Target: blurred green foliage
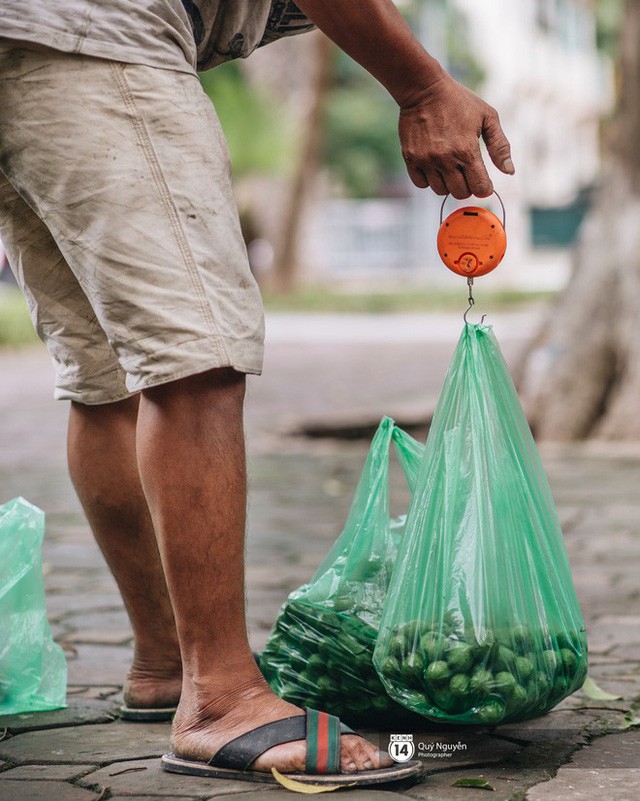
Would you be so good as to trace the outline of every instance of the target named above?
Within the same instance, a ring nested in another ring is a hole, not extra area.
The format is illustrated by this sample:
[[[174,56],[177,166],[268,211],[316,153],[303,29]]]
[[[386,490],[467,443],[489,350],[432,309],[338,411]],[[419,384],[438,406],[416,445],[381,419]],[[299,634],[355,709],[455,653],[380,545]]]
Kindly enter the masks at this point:
[[[597,43],[599,48],[615,59],[617,54],[619,33],[624,11],[624,0],[597,0],[595,7],[596,19]]]
[[[18,346],[33,343],[39,341],[36,334],[29,316],[25,301],[21,293],[17,288],[10,286],[0,286],[0,346]]]
[[[448,68],[454,78],[476,92],[481,88],[486,76],[486,72],[482,65],[474,55],[470,36],[468,18],[459,10],[448,4],[446,20],[446,40],[448,63]]]
[[[295,136],[292,123],[279,107],[270,102],[267,96],[248,82],[238,63],[230,62],[200,75],[201,85],[214,104],[229,146],[235,176],[241,176],[254,172],[265,174],[285,174],[290,166],[291,143]]]
[[[404,168],[397,137],[398,112],[396,103],[373,78],[347,56],[338,51],[335,63],[335,82],[329,98],[326,110],[324,144],[322,158],[324,163],[351,197],[368,197],[384,194],[386,186],[390,184],[397,173]]]
[[[372,314],[447,311],[459,311],[461,307],[461,291],[424,287],[414,287],[405,290],[373,291],[346,291],[327,286],[318,285],[305,288],[286,294],[263,292],[265,307],[268,311],[299,312],[326,312],[367,313]],[[484,292],[482,300],[483,310],[495,311],[521,307],[548,301],[555,295],[551,292],[524,292],[508,289]]]
[[[351,197],[370,197],[398,193],[398,177],[404,175],[404,167],[397,136],[398,109],[395,103],[383,88],[368,73],[340,52],[336,60],[335,83],[327,108],[323,161]],[[448,4],[445,19],[449,70],[454,77],[475,91],[479,89],[485,77],[483,67],[473,54],[467,20],[462,12]],[[415,15],[419,10],[419,3],[415,2],[406,8],[408,21],[415,26]]]

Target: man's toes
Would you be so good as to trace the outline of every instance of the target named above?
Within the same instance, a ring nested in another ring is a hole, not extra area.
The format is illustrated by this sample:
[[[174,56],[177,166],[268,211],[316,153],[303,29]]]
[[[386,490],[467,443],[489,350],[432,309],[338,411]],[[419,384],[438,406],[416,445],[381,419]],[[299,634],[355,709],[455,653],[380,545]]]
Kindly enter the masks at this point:
[[[296,772],[304,772],[305,766],[305,747],[304,740],[275,746],[267,751],[255,760],[251,767],[252,770],[271,772],[271,767],[275,767],[280,773]]]
[[[362,737],[342,737],[341,762],[341,769],[348,772],[356,770],[359,771],[373,769],[376,765],[376,755],[377,749],[371,744],[365,741]]]

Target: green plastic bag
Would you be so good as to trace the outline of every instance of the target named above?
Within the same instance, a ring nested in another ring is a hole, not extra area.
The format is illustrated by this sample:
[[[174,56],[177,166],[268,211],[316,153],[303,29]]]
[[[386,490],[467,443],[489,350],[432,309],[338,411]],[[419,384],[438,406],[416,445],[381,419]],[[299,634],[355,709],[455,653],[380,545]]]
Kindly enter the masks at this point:
[[[380,724],[380,720],[406,720],[411,714],[391,700],[382,686],[372,662],[378,627],[403,528],[404,518],[389,520],[389,447],[393,441],[410,488],[414,485],[424,447],[396,427],[390,418],[384,418],[373,439],[344,529],[309,583],[290,594],[279,615],[260,660],[262,671],[272,688],[283,698],[293,703],[315,707],[339,716],[353,725]]]
[[[66,706],[67,667],[63,650],[53,641],[46,614],[41,551],[44,532],[44,512],[21,498],[17,498],[0,507],[0,716],[61,708]]]
[[[381,621],[373,662],[389,693],[397,701],[432,720],[490,725],[541,715],[581,686],[587,674],[587,647],[584,624],[574,590],[568,559],[551,492],[535,445],[495,337],[488,325],[465,325],[438,402]]]

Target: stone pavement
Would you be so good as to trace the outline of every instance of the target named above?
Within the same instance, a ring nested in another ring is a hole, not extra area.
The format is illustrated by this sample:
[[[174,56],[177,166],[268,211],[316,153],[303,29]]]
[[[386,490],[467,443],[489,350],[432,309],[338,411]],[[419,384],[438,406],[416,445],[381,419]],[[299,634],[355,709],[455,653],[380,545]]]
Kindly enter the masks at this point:
[[[291,798],[289,792],[240,782],[206,781],[160,773],[158,757],[167,750],[169,725],[126,724],[116,719],[121,683],[131,655],[131,634],[115,586],[86,527],[66,474],[64,462],[65,407],[50,400],[51,381],[47,357],[38,349],[0,355],[0,503],[20,494],[47,511],[44,563],[48,610],[54,633],[68,655],[70,704],[66,710],[0,719],[0,801],[143,799],[202,799],[241,795],[243,800]],[[287,593],[309,577],[342,527],[368,442],[291,436],[290,432],[364,431],[386,413],[411,425],[428,418],[461,327],[458,315],[363,318],[321,316],[314,319],[280,315],[269,318],[265,375],[251,380],[248,401],[250,487],[247,583],[250,632],[253,648],[260,648]],[[489,729],[468,727],[414,732],[415,743],[434,743],[441,754],[447,745],[464,745],[448,757],[424,758],[425,775],[417,785],[368,791],[341,791],[341,798],[394,799],[483,799],[487,789],[451,786],[460,778],[485,778],[494,789],[493,799],[543,801],[560,798],[622,801],[640,798],[640,733],[633,725],[640,713],[640,589],[637,578],[640,561],[640,447],[587,445],[541,449],[563,524],[577,590],[588,627],[591,674],[603,688],[623,698],[613,701],[594,700],[579,692],[541,719]],[[536,312],[496,316],[495,328],[508,360],[514,358],[536,323]],[[398,470],[392,473],[392,503],[400,513],[408,499]],[[385,733],[373,733],[385,745]]]

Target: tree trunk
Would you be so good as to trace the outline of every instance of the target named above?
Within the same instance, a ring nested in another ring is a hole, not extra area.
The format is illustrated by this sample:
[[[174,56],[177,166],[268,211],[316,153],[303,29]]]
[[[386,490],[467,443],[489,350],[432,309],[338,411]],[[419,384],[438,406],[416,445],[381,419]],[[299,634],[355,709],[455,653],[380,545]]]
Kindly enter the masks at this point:
[[[519,381],[526,409],[539,439],[570,440],[592,437],[610,439],[640,439],[640,52],[640,0],[627,0],[620,46],[620,86],[619,101],[610,132],[610,144],[601,186],[595,203],[585,221],[574,257],[574,272],[566,289],[559,298],[526,357]]]
[[[326,36],[318,32],[310,35],[314,38],[314,62],[309,107],[304,124],[299,151],[290,184],[289,194],[286,202],[282,228],[274,262],[274,283],[277,291],[288,292],[295,288],[299,274],[299,238],[306,208],[320,165],[320,155],[322,140],[323,119],[331,83],[333,56],[333,45]]]

